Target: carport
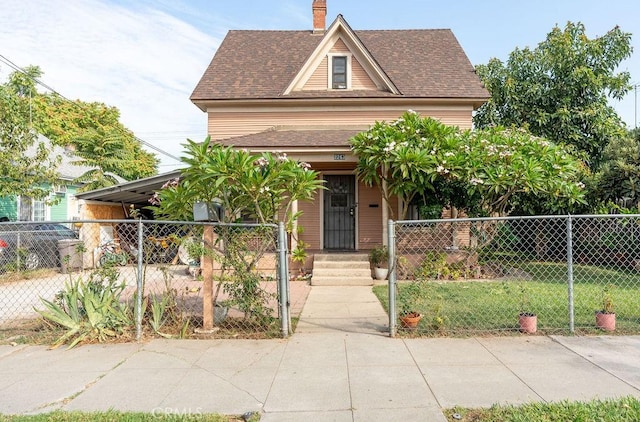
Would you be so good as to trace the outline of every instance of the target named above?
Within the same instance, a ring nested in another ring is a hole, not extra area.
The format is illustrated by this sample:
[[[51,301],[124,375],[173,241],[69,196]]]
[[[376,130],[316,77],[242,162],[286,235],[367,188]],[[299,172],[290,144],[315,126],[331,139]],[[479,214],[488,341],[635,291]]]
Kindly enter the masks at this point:
[[[112,186],[75,194],[79,201],[80,229],[80,236],[86,248],[84,262],[90,267],[95,265],[101,253],[99,248],[119,237],[115,232],[117,222],[112,224],[103,220],[123,220],[131,218],[130,212],[132,207],[142,213],[144,219],[149,220],[153,219],[153,215],[144,208],[150,205],[149,200],[168,181],[182,176],[180,170],[169,172],[138,180],[122,183]]]
[[[165,173],[133,181],[121,183],[116,185],[81,193],[77,193],[76,196],[80,202],[80,220],[109,219],[120,219],[129,218],[129,209],[131,205],[145,213],[143,208],[150,205],[149,200],[155,192],[159,191],[166,182],[181,176],[181,170],[174,171]],[[147,215],[148,219],[152,219],[152,215]]]

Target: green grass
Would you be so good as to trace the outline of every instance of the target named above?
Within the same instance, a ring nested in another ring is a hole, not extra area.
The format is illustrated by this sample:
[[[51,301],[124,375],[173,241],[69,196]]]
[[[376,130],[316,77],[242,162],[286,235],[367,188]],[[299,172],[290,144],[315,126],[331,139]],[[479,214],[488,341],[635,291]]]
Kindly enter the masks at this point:
[[[518,333],[517,317],[520,311],[532,312],[538,314],[538,330],[542,333],[569,334],[567,273],[566,265],[543,263],[523,263],[518,266],[517,275],[497,280],[455,281],[442,282],[433,280],[420,282],[424,298],[419,303],[417,311],[425,315],[414,334],[437,335],[473,335]],[[574,326],[577,333],[584,334],[598,333],[595,327],[595,312],[602,308],[603,288],[608,285],[615,307],[618,334],[640,334],[640,296],[638,292],[640,277],[635,273],[628,273],[589,266],[574,266]],[[373,291],[388,310],[388,292],[386,286],[375,286]],[[404,283],[399,283],[397,288],[402,289]]]
[[[129,422],[176,421],[232,422],[243,421],[244,419],[239,416],[229,416],[217,414],[204,414],[196,409],[175,409],[173,414],[171,409],[160,409],[156,412],[147,413],[137,412],[120,412],[116,411],[98,412],[68,412],[58,411],[35,415],[4,415],[0,414],[0,422],[91,422],[95,421],[100,422],[111,422],[116,421]],[[255,414],[247,420],[253,422],[259,421],[259,414]]]
[[[456,408],[443,410],[448,421],[477,422],[498,422],[535,422],[539,421],[552,422],[582,421],[587,422],[593,421],[604,422],[634,422],[640,420],[640,401],[632,396],[614,400],[598,400],[587,402],[571,402],[565,401],[557,403],[534,403],[517,406],[494,406],[488,409],[480,409]],[[458,419],[452,415],[459,415]]]

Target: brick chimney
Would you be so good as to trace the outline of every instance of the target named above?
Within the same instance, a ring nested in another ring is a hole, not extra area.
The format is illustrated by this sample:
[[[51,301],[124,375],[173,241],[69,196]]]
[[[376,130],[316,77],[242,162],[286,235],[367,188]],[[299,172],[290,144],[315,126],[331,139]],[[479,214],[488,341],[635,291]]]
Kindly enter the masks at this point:
[[[327,11],[326,0],[313,0],[312,6],[313,16],[313,34],[324,34],[326,27],[326,13]]]

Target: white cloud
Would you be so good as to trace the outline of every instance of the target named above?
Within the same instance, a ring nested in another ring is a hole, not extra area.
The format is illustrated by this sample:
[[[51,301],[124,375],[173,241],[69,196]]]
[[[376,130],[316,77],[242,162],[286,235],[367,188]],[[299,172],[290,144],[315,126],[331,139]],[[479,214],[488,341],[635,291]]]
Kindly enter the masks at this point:
[[[68,98],[103,102],[120,109],[122,122],[141,138],[174,155],[179,155],[180,145],[186,137],[204,138],[206,131],[206,116],[188,98],[221,40],[205,34],[187,23],[156,9],[146,6],[129,9],[100,0],[75,0],[71,2],[54,2],[43,0],[4,0],[0,17],[0,53],[20,66],[39,65],[44,72],[43,81]],[[3,66],[0,70],[0,78],[5,79],[12,69]],[[165,164],[175,161],[160,155]],[[164,171],[170,169],[164,166],[159,170]]]

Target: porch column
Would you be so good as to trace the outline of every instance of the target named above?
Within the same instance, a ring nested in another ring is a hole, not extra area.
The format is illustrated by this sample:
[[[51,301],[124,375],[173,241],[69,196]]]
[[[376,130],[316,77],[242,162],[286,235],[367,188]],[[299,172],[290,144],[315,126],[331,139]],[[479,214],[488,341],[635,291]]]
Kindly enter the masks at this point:
[[[384,246],[388,246],[388,229],[389,209],[389,205],[384,195],[382,195],[382,243]],[[386,181],[383,178],[382,183],[382,191],[385,192],[387,191]]]

